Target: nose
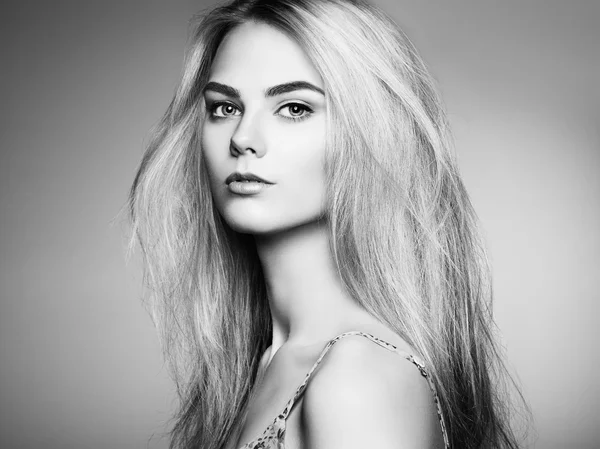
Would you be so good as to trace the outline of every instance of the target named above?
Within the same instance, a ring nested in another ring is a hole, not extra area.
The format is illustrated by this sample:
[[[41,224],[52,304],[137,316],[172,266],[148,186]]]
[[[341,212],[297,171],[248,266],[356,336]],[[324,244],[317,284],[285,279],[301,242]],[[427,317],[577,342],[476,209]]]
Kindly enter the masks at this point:
[[[266,151],[265,149],[265,145],[261,130],[259,117],[255,113],[254,117],[245,116],[240,120],[239,124],[231,138],[230,145],[230,152],[233,157],[238,157],[244,154],[249,150],[258,157],[263,157]]]

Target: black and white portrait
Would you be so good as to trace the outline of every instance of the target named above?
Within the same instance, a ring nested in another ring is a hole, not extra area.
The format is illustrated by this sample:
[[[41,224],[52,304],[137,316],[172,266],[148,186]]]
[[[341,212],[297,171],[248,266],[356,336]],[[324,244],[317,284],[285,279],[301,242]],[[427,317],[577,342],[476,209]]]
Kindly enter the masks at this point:
[[[599,448],[598,318],[600,314],[600,135],[598,131],[600,3],[582,0],[513,2],[370,0],[246,0],[8,2],[2,15],[2,126],[0,154],[0,448],[302,449]]]

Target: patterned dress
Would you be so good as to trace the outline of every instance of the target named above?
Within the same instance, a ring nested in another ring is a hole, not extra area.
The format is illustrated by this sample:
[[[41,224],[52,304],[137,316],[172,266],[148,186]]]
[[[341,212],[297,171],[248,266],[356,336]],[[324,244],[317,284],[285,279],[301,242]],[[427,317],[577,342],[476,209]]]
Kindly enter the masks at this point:
[[[443,436],[445,449],[450,449],[449,440],[444,419],[434,385],[422,361],[413,355],[404,352],[398,349],[393,345],[378,338],[370,334],[358,331],[349,331],[341,334],[330,340],[322,351],[315,363],[283,410],[265,430],[259,437],[241,447],[240,449],[285,449],[285,445],[284,441],[286,429],[286,421],[296,402],[303,394],[310,379],[313,373],[331,347],[343,337],[351,335],[361,335],[389,350],[398,354],[413,364],[427,380],[435,402]]]

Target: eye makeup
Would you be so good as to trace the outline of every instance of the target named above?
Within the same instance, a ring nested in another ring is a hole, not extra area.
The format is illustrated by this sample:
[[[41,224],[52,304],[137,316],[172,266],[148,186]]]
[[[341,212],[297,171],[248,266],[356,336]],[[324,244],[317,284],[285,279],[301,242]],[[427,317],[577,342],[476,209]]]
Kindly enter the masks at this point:
[[[206,104],[210,119],[215,121],[227,119],[229,117],[239,115],[239,114],[228,113],[224,112],[233,108],[239,111],[239,108],[231,102],[221,101],[214,101]],[[287,108],[290,113],[297,113],[298,109],[305,114],[301,115],[283,115],[278,113],[279,116],[287,120],[298,122],[308,118],[315,112],[309,107],[302,103],[294,102],[290,102],[285,104],[278,109],[278,112]],[[216,113],[220,111],[222,115]],[[293,108],[296,112],[292,112]]]

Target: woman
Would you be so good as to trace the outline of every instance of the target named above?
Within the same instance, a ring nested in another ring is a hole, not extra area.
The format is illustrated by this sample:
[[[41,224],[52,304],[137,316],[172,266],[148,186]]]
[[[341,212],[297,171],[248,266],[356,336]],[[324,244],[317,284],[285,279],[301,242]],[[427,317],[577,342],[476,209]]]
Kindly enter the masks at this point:
[[[507,406],[498,382],[507,379],[492,336],[490,275],[477,231],[475,216],[459,176],[452,152],[446,118],[426,69],[409,41],[386,15],[369,4],[353,0],[241,0],[213,9],[196,25],[180,85],[147,150],[131,190],[131,210],[135,233],[143,249],[152,308],[182,401],[172,433],[172,448],[283,448],[364,448],[518,447],[507,421]]]

